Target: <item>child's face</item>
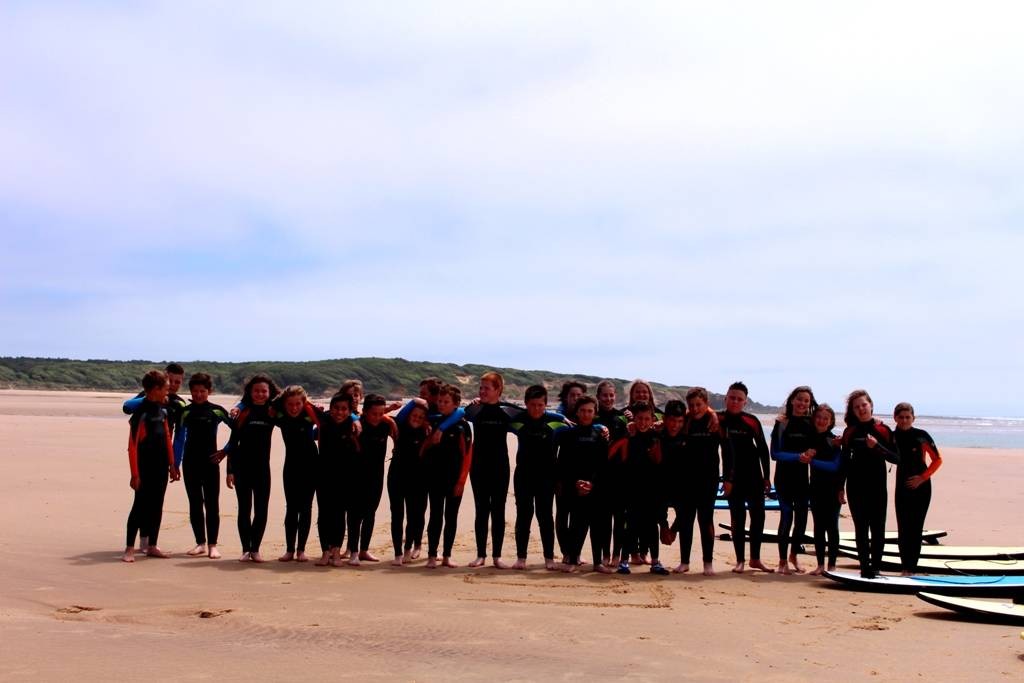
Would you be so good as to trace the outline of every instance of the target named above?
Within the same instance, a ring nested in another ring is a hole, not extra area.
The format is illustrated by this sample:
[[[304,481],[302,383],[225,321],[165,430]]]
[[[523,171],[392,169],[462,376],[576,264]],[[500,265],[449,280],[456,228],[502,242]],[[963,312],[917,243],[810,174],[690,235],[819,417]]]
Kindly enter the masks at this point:
[[[814,425],[816,430],[820,433],[826,432],[830,429],[831,415],[825,410],[820,410],[814,413]]]
[[[654,417],[652,412],[648,411],[642,411],[634,414],[634,423],[638,432],[646,432],[653,428],[654,422]]]
[[[376,405],[369,407],[361,418],[367,423],[372,426],[377,426],[383,419],[385,412],[385,406]]]
[[[345,401],[338,401],[330,407],[329,413],[332,419],[337,423],[341,423],[350,417],[351,413],[349,404]]]
[[[613,409],[615,405],[616,395],[616,389],[612,386],[605,386],[599,391],[597,397],[600,408],[607,411]]]
[[[441,415],[446,416],[451,415],[456,409],[456,405],[452,397],[447,394],[440,394],[437,399],[437,405],[438,411]]]
[[[168,384],[161,385],[163,386],[153,388],[146,392],[146,398],[155,403],[165,403],[167,399],[169,391]]]
[[[250,395],[253,405],[263,405],[268,401],[270,394],[270,389],[268,384],[264,382],[259,382],[251,386]]]
[[[211,391],[206,387],[202,385],[195,385],[189,388],[190,390],[193,403],[200,404],[207,402]]]
[[[566,395],[566,406],[568,410],[573,411],[578,400],[584,393],[584,391],[577,387],[572,387]]]
[[[915,420],[915,415],[910,410],[903,410],[895,415],[896,428],[902,431],[909,430],[912,426]]]
[[[664,418],[664,426],[667,432],[670,436],[674,436],[679,433],[683,426],[685,417],[680,415],[671,415],[673,416],[666,415]]]
[[[527,412],[530,418],[534,419],[538,419],[545,413],[547,406],[547,399],[542,397],[528,399],[525,403]]]
[[[364,396],[363,391],[360,387],[356,386],[349,389],[348,394],[353,400],[354,405],[359,406],[363,401]]]
[[[167,373],[168,385],[169,393],[177,393],[180,389],[182,385],[184,376],[183,374]]]
[[[418,429],[424,426],[427,421],[427,413],[425,409],[421,407],[417,407],[412,409],[408,415],[407,422],[412,429]]]
[[[747,402],[747,395],[742,390],[736,389],[729,389],[726,395],[725,402],[726,413],[737,414],[743,411]]]
[[[584,426],[588,426],[593,423],[596,412],[596,406],[592,403],[586,403],[579,406],[576,415],[578,424]]]
[[[284,411],[288,416],[293,418],[299,416],[304,404],[304,398],[298,394],[285,399],[284,404]]]
[[[490,404],[497,403],[500,397],[500,393],[496,384],[488,380],[484,380],[480,382],[479,393],[479,397],[482,403]]]
[[[631,401],[632,403],[645,402],[651,402],[652,398],[651,393],[646,385],[637,385],[633,388]]]
[[[697,396],[687,399],[687,407],[692,417],[698,419],[704,416],[708,409],[708,404],[702,397]]]
[[[792,408],[794,416],[805,416],[809,414],[811,402],[811,397],[809,393],[801,391],[794,396],[792,400]]]
[[[856,418],[861,421],[864,422],[871,420],[873,416],[873,406],[866,396],[861,396],[855,399],[851,407],[853,413]]]
[[[423,399],[429,402],[431,400],[430,389],[429,385],[425,384],[419,387],[419,398]]]

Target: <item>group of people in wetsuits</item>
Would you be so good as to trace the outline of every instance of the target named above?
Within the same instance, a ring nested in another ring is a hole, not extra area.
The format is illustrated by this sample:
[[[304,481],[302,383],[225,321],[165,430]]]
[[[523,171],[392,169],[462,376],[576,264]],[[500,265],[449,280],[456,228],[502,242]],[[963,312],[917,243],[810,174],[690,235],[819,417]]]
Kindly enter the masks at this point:
[[[841,504],[850,503],[862,575],[877,576],[883,549],[887,501],[886,462],[897,464],[896,506],[904,574],[916,571],[932,476],[942,461],[929,434],[913,427],[914,409],[903,402],[895,408],[896,430],[874,418],[871,397],[861,389],[849,394],[844,434],[834,435],[835,413],[827,404],[818,405],[809,386],[791,391],[767,441],[759,418],[745,411],[748,390],[740,381],[728,387],[724,411],[711,411],[708,391],[697,386],[659,409],[647,381],[632,382],[625,408],[618,408],[615,384],[601,381],[592,397],[581,382],[565,382],[557,411],[548,410],[548,391],[540,384],[527,388],[522,406],[502,400],[504,380],[496,371],[481,375],[478,397],[464,407],[460,388],[431,377],[420,382],[420,396],[403,405],[364,391],[359,380],[347,380],[324,408],[311,402],[301,386],[279,387],[263,373],[247,380],[240,402],[230,410],[209,402],[213,379],[201,372],[189,378],[190,403],[178,396],[185,370],[172,363],[165,372],[151,371],[143,378],[143,392],[123,405],[130,418],[129,456],[135,497],[128,521],[124,562],[134,562],[136,534],[147,556],[167,557],[157,544],[165,486],[183,475],[196,545],[187,554],[218,558],[220,462],[227,458],[226,485],[236,491],[241,561],[260,562],[271,488],[271,434],[278,427],[285,445],[283,474],[286,550],[280,561],[305,561],[315,498],[321,555],[318,566],[378,562],[369,549],[384,483],[388,438],[394,442],[386,478],[395,566],[419,558],[424,531],[427,537],[427,567],[457,567],[452,558],[459,510],[467,479],[474,490],[476,556],[470,567],[484,566],[489,555],[494,567],[525,569],[532,524],[536,517],[546,568],[577,571],[588,534],[595,572],[628,574],[641,563],[658,575],[671,572],[660,562],[660,545],[679,541],[681,560],[675,572],[688,572],[695,520],[699,529],[704,574],[712,574],[713,512],[719,494],[729,500],[737,573],[746,569],[745,544],[750,541],[750,568],[771,572],[760,556],[765,517],[765,496],[772,490],[770,460],[776,460],[774,487],[780,505],[779,572],[803,572],[796,552],[806,529],[808,509],[814,518],[815,574],[835,567],[839,543],[838,520]],[[510,481],[509,432],[517,436],[514,477],[516,562],[503,561],[506,503]],[[230,438],[222,450],[216,446],[219,423],[230,426]],[[554,559],[557,540],[562,560]]]

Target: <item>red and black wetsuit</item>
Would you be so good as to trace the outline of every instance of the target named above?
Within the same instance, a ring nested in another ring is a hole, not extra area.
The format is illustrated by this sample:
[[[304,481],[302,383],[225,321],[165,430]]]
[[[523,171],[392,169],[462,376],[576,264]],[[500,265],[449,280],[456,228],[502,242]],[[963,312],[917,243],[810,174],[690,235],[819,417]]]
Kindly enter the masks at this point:
[[[683,443],[681,465],[682,471],[677,473],[675,481],[679,484],[676,511],[680,540],[681,562],[689,564],[695,516],[700,530],[703,563],[711,563],[715,537],[714,528],[714,508],[720,477],[720,455],[721,435],[719,430],[712,430],[712,415],[710,411],[698,419],[688,419],[682,431]],[[663,435],[663,455],[666,446]]]
[[[394,447],[387,476],[387,488],[391,513],[391,534],[395,556],[401,555],[403,551],[411,550],[415,542],[422,538],[427,501],[426,473],[421,453],[423,444],[427,437],[427,427],[411,428],[406,419],[398,419],[399,437]],[[403,517],[407,520],[403,547]]]
[[[897,518],[902,569],[909,572],[916,572],[921,550],[921,537],[932,494],[930,478],[941,462],[935,442],[926,431],[912,427],[907,430],[896,429],[893,433],[900,458],[896,473],[895,510]],[[909,489],[905,483],[910,476],[924,476],[924,481],[915,489]],[[925,458],[930,453],[932,458],[931,465],[927,465]]]
[[[316,433],[320,417],[310,404],[306,404],[296,417],[287,416],[279,406],[275,405],[278,411],[277,422],[285,447],[285,457],[282,474],[286,505],[284,524],[286,537],[286,549],[288,553],[304,552],[312,522],[312,506],[316,488],[316,466],[318,455]]]
[[[722,434],[723,481],[732,485],[729,501],[734,546],[737,562],[745,562],[744,532],[748,507],[750,518],[750,559],[759,561],[765,516],[764,509],[764,493],[770,474],[770,457],[761,422],[748,412],[732,413],[725,411],[718,413],[720,429]]]
[[[441,443],[424,448],[424,466],[427,473],[428,493],[430,509],[427,533],[428,539],[428,557],[436,559],[443,529],[443,557],[450,557],[457,531],[458,513],[462,498],[461,494],[457,495],[455,490],[460,484],[464,486],[467,473],[464,467],[464,454],[470,447],[470,428],[468,422],[462,420],[442,431]]]
[[[595,565],[600,565],[605,544],[604,534],[606,530],[603,523],[591,527],[591,520],[598,512],[600,489],[603,484],[602,475],[607,468],[608,456],[608,443],[600,427],[591,424],[587,426],[579,425],[559,432],[555,438],[558,447],[556,461],[557,487],[560,493],[558,505],[566,507],[564,511],[568,521],[568,528],[565,533],[566,545],[562,550],[568,564],[578,564],[585,539],[589,529],[593,561]],[[575,486],[578,481],[589,481],[593,487],[588,494],[582,495]]]
[[[526,559],[532,521],[536,513],[544,558],[551,561],[554,557],[555,527],[553,509],[556,473],[555,466],[557,446],[555,436],[569,427],[566,423],[546,413],[538,419],[532,419],[524,410],[511,425],[511,430],[517,435],[518,441],[514,479],[513,483],[516,507],[515,538],[518,559]]]
[[[364,419],[361,422],[362,430],[359,436],[360,449],[355,459],[355,464],[348,491],[348,546],[350,552],[368,551],[372,536],[376,513],[383,493],[385,460],[387,448],[387,440],[391,433],[390,422],[382,420],[375,427]]]
[[[780,508],[780,520],[778,530],[778,543],[780,560],[789,557],[791,542],[794,555],[797,547],[802,544],[806,529],[810,491],[809,476],[809,464],[800,462],[800,455],[809,449],[817,434],[809,416],[791,416],[784,422],[776,420],[771,437],[771,457],[776,461],[775,474],[775,486]]]
[[[214,545],[218,543],[219,521],[220,465],[210,459],[217,450],[217,431],[220,424],[233,425],[228,413],[222,406],[208,402],[191,403],[182,411],[180,424],[175,439],[175,443],[181,442],[182,464],[182,475],[189,503],[189,515],[191,525],[197,545],[207,543]]]
[[[347,492],[348,483],[353,474],[360,443],[354,432],[354,420],[350,417],[338,423],[325,412],[319,412],[319,445],[316,467],[316,496],[318,512],[317,523],[321,549],[324,553],[333,548],[340,548],[344,542],[347,525],[346,516],[348,503]]]
[[[501,557],[505,527],[505,508],[509,486],[510,470],[507,437],[512,421],[523,409],[513,404],[500,402],[495,404],[476,404],[466,407],[466,418],[473,426],[474,455],[470,473],[475,509],[475,534],[478,557],[486,557],[488,522],[490,521],[492,545],[492,557]]]
[[[238,515],[237,526],[243,553],[255,553],[259,552],[267,521],[271,482],[270,455],[272,434],[276,420],[276,413],[268,404],[243,407],[236,420],[229,443],[225,449],[228,454],[227,472],[234,476],[234,486],[238,503]]]
[[[168,412],[164,405],[144,400],[130,419],[130,430],[128,446],[129,462],[132,478],[138,477],[138,485],[134,493],[133,504],[127,520],[126,547],[133,547],[137,533],[147,538],[150,546],[156,546],[162,517],[162,508],[170,471],[175,462]]]
[[[854,522],[858,557],[862,576],[873,577],[878,574],[884,548],[887,498],[886,462],[897,464],[900,458],[890,429],[885,425],[872,419],[867,422],[857,422],[844,430],[840,474],[840,481],[845,482],[850,510]],[[868,446],[865,438],[869,435],[874,436],[878,442],[874,448]]]

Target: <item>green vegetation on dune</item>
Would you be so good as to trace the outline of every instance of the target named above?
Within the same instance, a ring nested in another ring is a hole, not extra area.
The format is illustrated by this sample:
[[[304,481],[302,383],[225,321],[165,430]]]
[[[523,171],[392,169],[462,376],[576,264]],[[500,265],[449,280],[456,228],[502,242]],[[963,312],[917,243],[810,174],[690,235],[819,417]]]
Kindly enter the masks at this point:
[[[585,383],[592,394],[597,383],[606,378],[587,375],[572,375],[547,371],[489,367],[477,364],[462,365],[407,360],[398,358],[354,358],[297,362],[263,361],[239,363],[203,361],[180,361],[187,373],[204,372],[212,375],[216,392],[239,393],[246,379],[257,372],[267,373],[281,386],[292,384],[302,385],[313,397],[332,394],[345,379],[355,378],[363,382],[368,392],[380,393],[392,398],[416,395],[420,380],[431,375],[461,386],[467,399],[475,395],[479,375],[489,370],[497,370],[506,378],[505,397],[520,401],[527,386],[541,383],[548,388],[552,405],[557,404],[557,394],[563,382],[573,379]],[[59,390],[138,391],[142,374],[151,369],[162,369],[168,362],[52,359],[46,358],[0,357],[0,388],[15,389]],[[652,383],[658,403],[662,405],[668,400],[683,397],[688,387]],[[625,400],[629,380],[610,378],[616,385],[620,403]],[[750,410],[770,413],[776,408],[751,401]],[[723,395],[711,393],[712,407],[721,408]]]

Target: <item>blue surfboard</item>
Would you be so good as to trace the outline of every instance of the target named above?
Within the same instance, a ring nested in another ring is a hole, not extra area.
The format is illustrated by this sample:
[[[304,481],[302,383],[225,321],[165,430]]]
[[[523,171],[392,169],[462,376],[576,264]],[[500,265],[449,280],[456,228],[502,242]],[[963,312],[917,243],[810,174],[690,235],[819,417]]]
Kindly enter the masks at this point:
[[[858,571],[824,571],[824,576],[854,590],[897,593],[911,593],[928,592],[937,594],[973,597],[1015,597],[1024,596],[1024,575],[998,576],[922,576],[918,575],[907,577],[888,575],[881,575],[872,579],[861,577]]]

